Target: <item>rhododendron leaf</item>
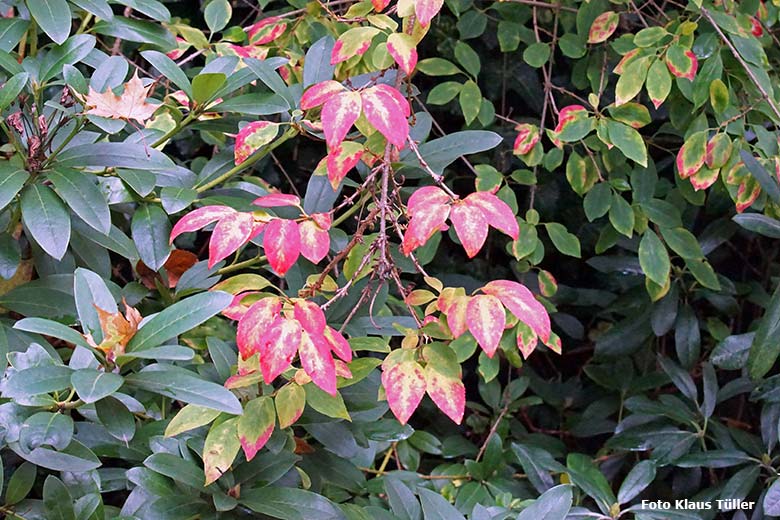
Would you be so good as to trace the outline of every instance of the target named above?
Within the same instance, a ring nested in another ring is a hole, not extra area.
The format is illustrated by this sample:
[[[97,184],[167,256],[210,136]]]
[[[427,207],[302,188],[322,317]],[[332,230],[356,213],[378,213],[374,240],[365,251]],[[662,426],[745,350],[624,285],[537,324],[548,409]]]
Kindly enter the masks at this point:
[[[361,96],[358,92],[343,92],[330,98],[324,105],[321,116],[326,142],[329,148],[337,147],[344,139],[353,125],[360,115],[362,107]]]
[[[259,451],[267,442],[274,430],[276,418],[273,398],[266,396],[262,396],[249,401],[244,408],[243,414],[238,418],[237,429],[238,438],[242,448],[246,456],[247,461],[251,461]]]
[[[387,40],[387,50],[399,66],[407,75],[411,75],[416,65],[418,57],[415,40],[410,35],[403,33],[392,33]]]
[[[675,44],[670,46],[666,54],[666,63],[669,70],[676,77],[693,80],[697,71],[698,65],[698,60],[691,50]]]
[[[423,27],[427,27],[430,23],[432,19],[436,16],[443,6],[444,0],[414,0],[415,10],[419,24]]]
[[[336,330],[326,325],[323,336],[333,352],[341,359],[346,362],[352,362],[352,350],[348,341]]]
[[[516,155],[525,155],[531,152],[540,139],[539,129],[536,125],[528,124],[520,124],[514,129],[519,133],[514,141],[513,152]]]
[[[300,236],[298,225],[295,221],[283,219],[274,219],[265,226],[265,232],[263,242],[263,246],[270,265],[278,275],[283,276],[297,260],[300,253]]]
[[[331,354],[331,350],[329,345],[322,336],[303,332],[301,336],[301,340],[299,348],[299,356],[303,369],[311,378],[314,384],[328,394],[335,396],[337,392],[336,387],[336,379],[335,364]]]
[[[476,206],[481,210],[489,225],[500,231],[515,240],[519,238],[519,228],[516,217],[510,207],[492,192],[480,191],[473,193],[466,197],[465,202],[471,206]]]
[[[242,359],[246,359],[259,352],[261,346],[268,329],[278,316],[281,306],[281,301],[277,298],[268,297],[258,301],[252,305],[244,315],[239,322],[236,336],[237,346]]]
[[[321,261],[328,253],[330,246],[330,236],[328,232],[320,228],[318,224],[312,220],[305,220],[299,224],[300,242],[300,252],[303,257],[315,264]]]
[[[137,73],[125,84],[124,92],[118,96],[110,89],[100,93],[90,88],[85,100],[86,113],[92,115],[114,119],[130,120],[134,119],[143,125],[160,106],[147,103],[148,92],[152,85],[144,87]]]
[[[253,205],[264,207],[277,207],[296,206],[300,206],[300,198],[295,195],[279,193],[272,193],[259,197],[253,201]]]
[[[544,307],[525,286],[517,282],[502,280],[490,281],[482,290],[484,293],[496,296],[507,309],[519,319],[528,325],[543,341],[549,338],[551,330],[549,315]]]
[[[333,47],[331,58],[331,64],[334,65],[347,60],[355,56],[364,54],[370,46],[373,39],[380,31],[377,27],[354,27],[341,34]]]
[[[304,389],[299,385],[293,382],[290,382],[278,390],[275,397],[276,413],[279,423],[279,428],[286,428],[295,423],[302,414],[305,406],[306,395]]]
[[[302,342],[302,333],[301,325],[295,320],[277,317],[268,328],[266,333],[261,339],[259,351],[260,366],[265,384],[271,384],[276,377],[289,367]]]
[[[431,236],[444,225],[449,214],[450,208],[448,204],[449,196],[438,187],[424,187],[416,191],[410,198],[408,204],[408,213],[411,218],[404,235],[402,247],[404,254],[408,255],[415,249],[425,244]]]
[[[392,144],[402,148],[409,133],[409,125],[403,110],[396,97],[387,92],[387,90],[373,87],[365,90],[361,94],[363,111],[367,120]],[[403,104],[409,106],[405,99]]]
[[[330,149],[327,158],[327,174],[331,185],[335,191],[349,171],[357,165],[364,152],[364,145],[356,142],[344,141],[337,146]]]
[[[677,154],[676,163],[679,174],[681,178],[687,178],[694,174],[704,165],[708,135],[708,131],[700,131],[687,138]]]
[[[195,231],[202,228],[211,223],[238,212],[227,206],[204,206],[193,211],[187,214],[183,217],[173,226],[170,237],[171,244],[174,239],[182,233]]]
[[[724,166],[731,155],[732,149],[733,147],[731,138],[724,132],[715,135],[706,145],[705,158],[705,163],[708,168],[716,169]]]
[[[430,363],[425,369],[426,391],[431,399],[441,411],[457,424],[461,424],[465,409],[465,387],[463,383],[460,379],[453,377],[448,377],[438,372]]]
[[[657,59],[651,65],[647,74],[646,87],[647,93],[656,109],[665,101],[671,91],[672,83],[670,74],[663,60]]]
[[[424,371],[418,363],[413,361],[403,361],[392,366],[382,372],[381,380],[386,394],[389,407],[400,423],[405,424],[419,405],[426,391],[426,380]]]
[[[251,213],[239,212],[234,212],[219,220],[213,231],[209,244],[209,254],[208,267],[211,268],[218,262],[229,256],[250,239],[254,228],[254,219]]]
[[[479,251],[482,247],[486,239],[488,232],[488,222],[481,210],[476,206],[472,206],[465,202],[460,202],[452,205],[450,212],[450,219],[454,227],[455,231],[469,258],[473,258]]]
[[[294,305],[293,309],[295,318],[301,325],[305,331],[311,334],[319,335],[323,335],[326,325],[326,319],[324,313],[318,305],[310,301],[302,300],[297,300]]]
[[[234,153],[234,161],[236,165],[241,164],[259,149],[264,146],[272,142],[278,134],[278,124],[266,121],[255,121],[244,126],[239,132],[236,138]]]
[[[589,30],[587,43],[594,44],[606,41],[615,31],[619,22],[619,15],[613,11],[607,11],[598,16],[593,22]]]
[[[301,98],[300,107],[304,111],[322,105],[335,95],[344,91],[347,89],[340,83],[333,80],[327,80],[316,84],[307,89]]]
[[[488,357],[492,358],[499,344],[506,322],[506,316],[502,303],[497,297],[485,294],[472,297],[467,306],[466,319],[469,330]]]

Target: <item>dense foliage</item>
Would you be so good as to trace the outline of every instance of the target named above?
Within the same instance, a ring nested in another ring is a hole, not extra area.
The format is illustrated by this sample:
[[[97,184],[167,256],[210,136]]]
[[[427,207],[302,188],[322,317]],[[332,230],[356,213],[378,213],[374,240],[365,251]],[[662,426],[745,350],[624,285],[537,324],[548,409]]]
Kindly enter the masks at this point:
[[[711,519],[780,517],[780,376],[773,370],[780,350],[780,296],[777,255],[780,236],[780,99],[779,2],[716,0],[505,0],[316,0],[0,0],[0,131],[0,307],[0,514],[16,519],[184,519],[189,518],[562,520],[566,518]],[[653,509],[642,501],[670,501],[671,509]]]

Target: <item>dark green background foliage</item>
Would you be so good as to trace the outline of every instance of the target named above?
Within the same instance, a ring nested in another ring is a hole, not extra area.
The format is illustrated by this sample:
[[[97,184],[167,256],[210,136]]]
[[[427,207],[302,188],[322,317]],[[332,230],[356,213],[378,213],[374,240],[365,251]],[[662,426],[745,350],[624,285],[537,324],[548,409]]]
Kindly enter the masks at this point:
[[[0,168],[0,351],[4,372],[0,387],[0,516],[18,519],[146,519],[225,518],[458,520],[600,518],[681,519],[780,517],[778,424],[780,420],[780,378],[774,365],[780,348],[779,223],[778,151],[780,42],[775,34],[780,9],[774,2],[628,1],[518,1],[448,0],[418,46],[420,61],[409,85],[416,141],[443,139],[420,151],[456,194],[493,189],[516,212],[522,233],[516,242],[492,233],[481,255],[468,261],[453,232],[438,234],[417,255],[427,272],[447,285],[473,290],[494,279],[518,279],[542,294],[564,349],[560,356],[541,346],[524,362],[508,334],[494,359],[479,353],[470,334],[456,344],[469,400],[462,425],[454,425],[427,399],[403,427],[387,410],[377,365],[414,323],[392,283],[378,292],[372,307],[359,300],[365,278],[327,316],[340,325],[355,305],[361,307],[346,329],[365,369],[335,399],[307,384],[305,413],[292,428],[276,428],[266,446],[248,463],[241,453],[217,481],[204,488],[204,450],[238,451],[237,441],[216,439],[252,395],[245,387],[232,392],[222,385],[236,370],[235,325],[218,315],[230,300],[224,293],[205,291],[232,272],[254,272],[275,279],[250,253],[206,267],[207,233],[188,234],[175,242],[200,258],[172,288],[150,272],[168,268],[170,226],[195,207],[220,203],[245,211],[272,186],[301,194],[308,212],[329,211],[337,198],[323,175],[311,175],[326,151],[321,141],[297,135],[260,152],[244,170],[233,170],[232,137],[247,120],[299,121],[302,86],[331,78],[330,48],[349,23],[363,23],[371,2],[330,2],[332,13],[304,0],[169,1],[143,0],[1,0],[0,28],[2,144]],[[141,77],[157,79],[149,95],[166,104],[147,125],[84,115],[80,102],[89,89],[119,88],[138,67]],[[116,361],[93,349],[81,333],[104,339],[96,306],[116,312],[123,299],[149,319]],[[228,45],[247,45],[243,28],[267,16],[288,13],[285,35],[268,45],[268,58],[237,70]],[[694,163],[703,157],[706,141],[715,133],[727,135],[730,149],[722,164],[704,167],[716,182],[697,192],[674,162],[684,142]],[[757,504],[748,511],[642,511],[641,500],[684,500],[746,499]],[[376,41],[365,56],[348,63],[355,77],[391,66]],[[619,23],[605,43],[587,43],[593,19],[609,10],[619,14]],[[671,76],[656,57],[683,60],[689,48],[699,63],[694,80]],[[522,122],[541,129],[542,138],[527,155],[513,156],[512,143]],[[193,118],[167,95],[180,88],[222,118]],[[412,186],[431,184],[416,157],[400,156],[394,168]],[[294,295],[319,269],[302,261],[286,275],[284,288]],[[583,105],[590,116],[552,133],[567,105]],[[335,253],[357,231],[354,216],[330,232]],[[614,73],[619,61],[637,48],[650,56],[643,65]],[[412,264],[398,256],[405,283],[426,287]],[[651,103],[666,78],[669,91],[657,108]],[[173,62],[163,56],[178,44],[188,49]],[[42,134],[39,117],[48,122],[43,143],[21,137]],[[288,60],[286,83],[272,70]],[[615,107],[616,92],[633,103]]]

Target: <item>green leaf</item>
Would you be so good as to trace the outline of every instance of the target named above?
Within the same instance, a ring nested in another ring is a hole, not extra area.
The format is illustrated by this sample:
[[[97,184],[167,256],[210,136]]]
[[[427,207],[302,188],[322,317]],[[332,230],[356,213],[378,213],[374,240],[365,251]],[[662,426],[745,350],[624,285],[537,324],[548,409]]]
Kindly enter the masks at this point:
[[[447,81],[436,85],[428,92],[427,101],[428,104],[437,105],[443,105],[448,103],[461,93],[464,85],[455,81]]]
[[[608,120],[607,125],[609,137],[613,144],[628,158],[633,160],[642,166],[647,167],[647,150],[643,139],[637,130],[625,124],[612,120]]]
[[[635,216],[631,206],[618,192],[613,193],[612,202],[609,212],[609,219],[613,227],[620,233],[630,238],[633,234],[635,220]]]
[[[192,87],[186,75],[180,67],[170,58],[166,55],[158,51],[152,50],[148,50],[141,53],[142,56],[162,74],[173,82],[178,87],[186,93],[188,97],[192,97]]]
[[[777,340],[780,330],[780,284],[774,292],[758,327],[748,358],[748,369],[751,379],[758,380],[767,374],[774,364],[780,352],[780,344]]]
[[[173,338],[196,327],[224,309],[232,302],[233,296],[227,293],[218,291],[209,291],[186,298],[168,307],[145,322],[127,345],[128,353],[144,350],[160,345]]]
[[[780,515],[780,480],[775,480],[769,488],[764,497],[763,504],[764,513],[771,516],[776,516]]]
[[[166,427],[165,432],[165,437],[172,437],[184,432],[209,424],[222,413],[218,410],[192,404],[188,404],[179,411]]]
[[[25,72],[14,75],[8,79],[0,90],[0,110],[3,110],[13,103],[26,85],[29,78],[29,74]]]
[[[68,316],[72,317],[76,315],[76,311],[73,301],[73,275],[50,275],[27,283],[15,288],[4,295],[0,296],[0,305],[23,315],[52,318],[56,318]]]
[[[173,214],[178,212],[190,206],[198,197],[198,192],[192,188],[176,187],[163,187],[160,194],[161,204],[166,213]]]
[[[159,206],[148,204],[143,204],[135,211],[131,224],[131,234],[143,262],[154,271],[159,271],[163,266],[170,255],[171,249],[169,241],[171,225],[167,215]]]
[[[646,86],[647,92],[655,107],[658,108],[666,99],[671,91],[672,83],[672,79],[667,67],[663,60],[657,59],[651,65],[647,75]]]
[[[583,202],[583,208],[588,219],[591,222],[607,214],[610,208],[612,201],[612,191],[607,183],[597,183],[585,196]]]
[[[568,471],[571,481],[596,501],[600,509],[606,512],[616,500],[609,484],[604,476],[588,456],[577,453],[570,453],[567,457],[567,465]]]
[[[479,113],[482,95],[478,85],[473,80],[469,80],[463,85],[459,95],[459,102],[467,125],[472,123]]]
[[[19,432],[19,441],[20,445],[27,449],[33,449],[37,447],[47,445],[59,450],[66,448],[70,443],[72,439],[74,431],[74,424],[72,419],[68,416],[56,413],[48,412],[39,412],[26,419]]]
[[[101,463],[97,456],[89,449],[74,439],[66,449],[58,451],[43,447],[36,448],[28,453],[22,451],[17,447],[11,446],[15,453],[26,460],[44,468],[56,471],[66,471],[76,473],[81,473],[93,470],[101,466]]]
[[[561,253],[578,258],[581,258],[581,252],[579,239],[573,234],[568,232],[566,228],[561,224],[552,222],[554,223],[546,223],[545,227],[549,236],[554,245]]]
[[[192,97],[196,103],[203,104],[211,100],[214,96],[225,83],[227,78],[225,74],[219,73],[204,73],[202,72],[193,78],[192,85]]]
[[[423,512],[423,517],[427,520],[465,520],[464,516],[443,497],[439,493],[420,487],[417,489]]]
[[[3,397],[13,399],[20,399],[64,389],[70,386],[71,369],[62,365],[39,365],[10,373],[5,381],[3,388]]]
[[[650,59],[646,57],[634,59],[627,64],[617,83],[615,89],[615,104],[618,106],[625,104],[635,98],[639,93],[647,78],[650,65]]]
[[[707,288],[717,291],[721,291],[721,286],[717,276],[711,265],[703,258],[686,258],[685,263],[689,270],[700,284]]]
[[[644,460],[634,466],[623,481],[618,492],[617,499],[620,504],[624,504],[630,501],[638,495],[652,483],[656,475],[656,465],[654,461],[650,460]]]
[[[213,424],[205,440],[203,451],[203,455],[205,479],[204,486],[207,486],[220,478],[223,474],[228,472],[240,448],[238,436],[236,430],[239,418],[234,418],[223,422]]]
[[[96,40],[94,36],[86,34],[79,34],[69,38],[62,45],[56,46],[48,52],[41,65],[40,80],[44,82],[48,81],[58,75],[62,74],[67,65],[73,65],[82,61],[94,48],[96,44]]]
[[[178,456],[170,453],[161,452],[152,454],[143,461],[143,465],[155,472],[192,487],[200,490],[203,486],[203,472],[196,464],[189,460],[185,460]]]
[[[743,228],[770,238],[780,238],[780,221],[765,215],[757,213],[743,213],[735,215],[732,220]]]
[[[711,82],[709,86],[709,98],[714,111],[719,114],[725,112],[729,105],[729,92],[727,87],[723,81],[719,78],[717,78]]]
[[[333,418],[351,420],[342,397],[339,393],[334,396],[325,392],[315,385],[310,383],[303,386],[305,393],[305,401],[313,409],[322,414]]]
[[[424,59],[418,62],[416,69],[424,74],[431,76],[445,76],[463,73],[463,71],[451,62],[442,58],[435,57]]]
[[[90,369],[84,369],[76,370],[71,376],[71,382],[79,398],[86,403],[93,403],[116,392],[124,384],[124,378],[118,374]]]
[[[460,41],[455,43],[454,53],[456,59],[472,77],[476,78],[479,74],[481,67],[481,62],[478,54],[467,43]]]
[[[83,336],[76,331],[56,321],[32,317],[22,319],[13,324],[13,328],[19,330],[41,334],[64,340],[65,341],[79,346],[88,347],[87,343]]]
[[[0,51],[10,52],[19,42],[29,26],[29,21],[16,17],[4,18],[0,21]]]
[[[112,21],[100,21],[93,26],[93,29],[96,33],[117,38],[132,42],[143,43],[147,43],[157,47],[164,51],[169,51],[173,50],[178,46],[172,33],[159,24],[144,20],[137,20],[115,15]]]
[[[64,0],[25,0],[30,13],[41,29],[57,44],[62,44],[68,37],[70,33],[71,21],[71,12],[67,2]]]
[[[668,246],[679,255],[683,258],[688,259],[703,258],[703,253],[699,244],[694,235],[682,227],[675,228],[660,228],[661,233]]]
[[[546,64],[550,57],[551,53],[550,47],[547,43],[537,42],[527,47],[523,53],[523,60],[529,65],[534,68],[539,68]]]
[[[572,505],[572,493],[571,486],[567,485],[561,485],[550,488],[546,491],[529,506],[518,515],[517,520],[536,520],[540,519],[551,520],[563,520],[567,517]]]
[[[71,228],[70,217],[65,206],[60,198],[47,186],[39,184],[33,184],[22,190],[21,201],[22,219],[26,227],[37,244],[49,255],[58,260],[64,256],[70,240]]]
[[[251,489],[247,491],[242,491],[240,503],[255,512],[274,518],[285,520],[346,520],[346,516],[329,500],[323,496],[306,490],[284,487],[266,487],[257,489]],[[455,517],[451,520],[455,520],[459,517]]]
[[[95,403],[95,410],[100,421],[106,428],[109,434],[124,444],[127,444],[134,437],[135,431],[135,422],[134,415],[127,408],[123,402],[114,397],[104,397]]]
[[[101,19],[108,20],[113,19],[113,11],[106,0],[69,0],[72,4]]]
[[[0,162],[0,211],[10,203],[23,187],[29,178],[29,174],[24,170],[16,168],[11,163],[7,162]]]
[[[230,4],[227,0],[212,0],[206,7],[204,13],[204,17],[207,25],[212,33],[222,30],[229,22],[232,15],[232,8]]]
[[[740,156],[748,170],[758,182],[771,200],[776,203],[780,203],[780,187],[776,179],[768,173],[766,169],[756,160],[754,156],[745,150],[740,150]]]
[[[671,266],[670,260],[665,246],[654,232],[649,228],[644,234],[640,243],[638,253],[640,264],[643,271],[649,279],[661,286],[665,286],[668,280]]]
[[[664,200],[658,199],[650,199],[641,203],[641,208],[648,217],[650,221],[662,227],[672,228],[682,226],[681,214],[678,208],[672,204]]]
[[[236,415],[240,415],[242,411],[241,404],[231,391],[218,384],[202,379],[199,375],[184,369],[172,365],[154,364],[148,366],[138,373],[130,374],[125,378],[126,384],[144,390],[166,396],[186,403],[198,405]]]
[[[434,172],[441,173],[445,168],[459,157],[492,149],[499,145],[503,140],[500,135],[490,131],[468,130],[449,134],[443,137],[429,141],[419,146],[420,155],[424,158],[428,165]],[[404,159],[405,164],[419,166],[419,161],[414,154],[409,153]]]
[[[214,106],[213,111],[218,112],[225,111],[239,113],[243,115],[269,115],[287,112],[290,108],[289,103],[283,98],[277,94],[264,92],[265,93],[253,93],[236,96],[228,99]]]
[[[50,474],[46,479],[43,486],[43,501],[47,514],[46,518],[53,520],[75,520],[76,518],[73,504],[74,500],[64,483],[58,478]]]
[[[675,342],[676,352],[681,364],[684,368],[689,369],[693,367],[699,357],[701,342],[699,323],[697,316],[689,305],[685,305],[679,311],[675,325]]]
[[[73,212],[77,214],[84,222],[103,234],[108,234],[111,224],[110,211],[105,196],[94,181],[94,177],[74,169],[56,169],[48,173],[48,177],[52,182],[56,191]]]
[[[8,486],[6,490],[5,501],[5,505],[13,505],[23,500],[29,493],[32,489],[36,479],[37,473],[37,467],[33,464],[29,462],[24,462],[15,470],[8,482]]]
[[[167,169],[176,167],[173,161],[165,154],[155,149],[142,144],[106,142],[72,146],[68,148],[57,156],[59,166],[75,167],[120,168],[134,168],[142,170]]]
[[[237,428],[238,439],[244,451],[247,460],[252,460],[259,450],[263,447],[270,437],[274,430],[276,419],[276,414],[274,406],[274,400],[268,396],[260,396],[248,402],[244,408],[244,414],[238,419]]]

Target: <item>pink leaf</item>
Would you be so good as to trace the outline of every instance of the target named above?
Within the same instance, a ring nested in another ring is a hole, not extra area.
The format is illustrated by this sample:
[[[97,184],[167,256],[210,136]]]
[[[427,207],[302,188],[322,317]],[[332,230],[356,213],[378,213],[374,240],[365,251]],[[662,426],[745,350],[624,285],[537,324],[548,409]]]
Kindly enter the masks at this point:
[[[469,296],[462,295],[454,298],[447,309],[446,313],[447,317],[447,322],[454,338],[458,338],[459,337],[468,330],[467,317],[466,319],[468,305],[471,299]]]
[[[280,37],[287,28],[287,24],[282,22],[280,24],[281,19],[277,16],[273,16],[264,19],[250,26],[246,31],[250,42],[254,45],[264,45],[273,41]]]
[[[388,369],[383,371],[381,378],[389,406],[391,410],[401,424],[406,424],[425,394],[426,386],[425,374],[418,363],[411,361],[405,361],[394,365]]]
[[[296,206],[300,206],[300,198],[291,194],[275,193],[271,193],[260,197],[253,201],[253,205],[264,207],[277,207]]]
[[[461,424],[465,409],[465,387],[461,380],[453,377],[448,377],[438,372],[430,364],[425,369],[426,383],[426,391],[431,399],[441,411],[457,424]]]
[[[303,332],[299,349],[299,355],[303,369],[311,378],[314,383],[322,390],[332,395],[337,395],[336,382],[335,363],[331,355],[330,346],[321,335],[314,335]]]
[[[293,309],[294,317],[301,325],[306,332],[315,335],[322,335],[326,326],[326,319],[324,313],[318,305],[310,301],[302,300],[297,300],[294,305]]]
[[[324,105],[321,115],[326,142],[329,148],[337,147],[345,138],[354,123],[360,115],[362,105],[360,93],[355,92],[343,92],[329,99]]]
[[[511,208],[504,202],[491,192],[480,191],[473,193],[466,197],[465,202],[470,205],[479,207],[483,214],[489,225],[509,236],[514,240],[517,240],[519,236],[519,227],[515,216]]]
[[[427,206],[433,204],[439,205],[448,203],[450,199],[449,195],[440,188],[436,186],[426,186],[415,190],[409,198],[407,204],[408,214],[413,217],[417,210],[421,210]]]
[[[327,80],[314,85],[307,89],[301,98],[300,107],[303,111],[322,105],[337,94],[345,91],[347,89],[340,83],[333,80]]]
[[[426,243],[431,237],[436,232],[444,225],[451,209],[448,204],[432,204],[424,208],[416,209],[410,220],[403,238],[402,249],[405,255],[409,255],[412,251]]]
[[[492,358],[500,342],[506,322],[505,312],[500,300],[493,295],[479,295],[471,298],[467,306],[466,319],[470,331],[488,357]]]
[[[515,129],[518,133],[513,146],[513,153],[516,155],[524,155],[530,153],[533,149],[535,145],[539,142],[540,138],[539,128],[535,125],[529,124],[519,124]]]
[[[222,260],[234,252],[249,240],[253,231],[254,225],[254,219],[251,213],[239,212],[235,212],[221,219],[214,228],[209,244],[209,253],[208,268],[210,269],[218,262]]]
[[[323,335],[326,341],[330,346],[331,350],[341,359],[346,362],[350,362],[352,359],[352,350],[350,345],[346,339],[336,330],[326,325]]]
[[[234,150],[234,161],[236,165],[241,164],[259,149],[273,141],[277,137],[279,124],[267,121],[255,121],[244,126],[237,135]]]
[[[211,223],[236,212],[236,210],[226,206],[204,206],[193,211],[187,214],[178,221],[171,231],[170,242],[172,243],[174,239],[182,233],[195,231],[202,228]]]
[[[297,223],[295,221],[283,219],[274,219],[266,225],[263,244],[269,263],[276,273],[283,276],[296,261],[300,253],[300,236]]]
[[[399,90],[387,84],[379,83],[374,86],[373,90],[386,94],[393,99],[396,105],[395,105],[404,116],[408,118],[411,114],[411,108],[407,99]]]
[[[477,254],[484,244],[488,233],[488,223],[479,207],[470,205],[465,202],[459,202],[451,205],[450,215],[450,219],[454,227],[455,231],[469,258],[473,258]]]
[[[543,305],[535,299],[533,295],[526,287],[519,283],[506,280],[497,280],[489,282],[482,290],[484,293],[495,296],[500,300],[503,305],[519,319],[526,324],[545,342],[549,337],[551,330],[549,315]]]
[[[243,359],[247,359],[258,352],[268,329],[273,322],[277,317],[281,308],[281,302],[278,298],[270,297],[258,301],[250,307],[238,323],[236,339],[239,352]]]
[[[387,40],[387,50],[399,66],[408,76],[412,74],[417,63],[418,57],[415,40],[412,37],[404,33],[392,33]]]
[[[257,291],[249,291],[247,292],[242,292],[235,295],[230,305],[221,311],[222,315],[232,320],[241,320],[251,306],[243,303],[243,301],[246,297],[260,293]]]
[[[354,142],[344,141],[337,146],[330,149],[327,158],[327,168],[328,178],[335,191],[349,171],[356,166],[363,154],[365,148],[362,144]]]
[[[419,24],[423,27],[427,27],[431,21],[438,13],[443,5],[443,0],[415,0],[415,12],[417,16]]]
[[[319,263],[327,254],[330,247],[330,236],[328,232],[320,228],[317,223],[312,220],[305,220],[299,224],[300,240],[300,247],[301,255],[313,263]]]
[[[403,147],[409,132],[408,120],[403,110],[404,105],[400,105],[397,98],[384,89],[373,87],[363,91],[361,95],[364,113],[368,121],[392,144],[398,147]],[[406,107],[409,104],[405,102]]]
[[[260,366],[265,384],[271,384],[276,377],[289,367],[302,342],[302,332],[300,324],[295,320],[278,317],[269,328],[264,339],[261,343],[259,351],[260,357]]]
[[[598,16],[593,22],[589,31],[589,37],[587,43],[600,43],[606,41],[615,31],[619,22],[619,15],[613,11],[607,11]]]

